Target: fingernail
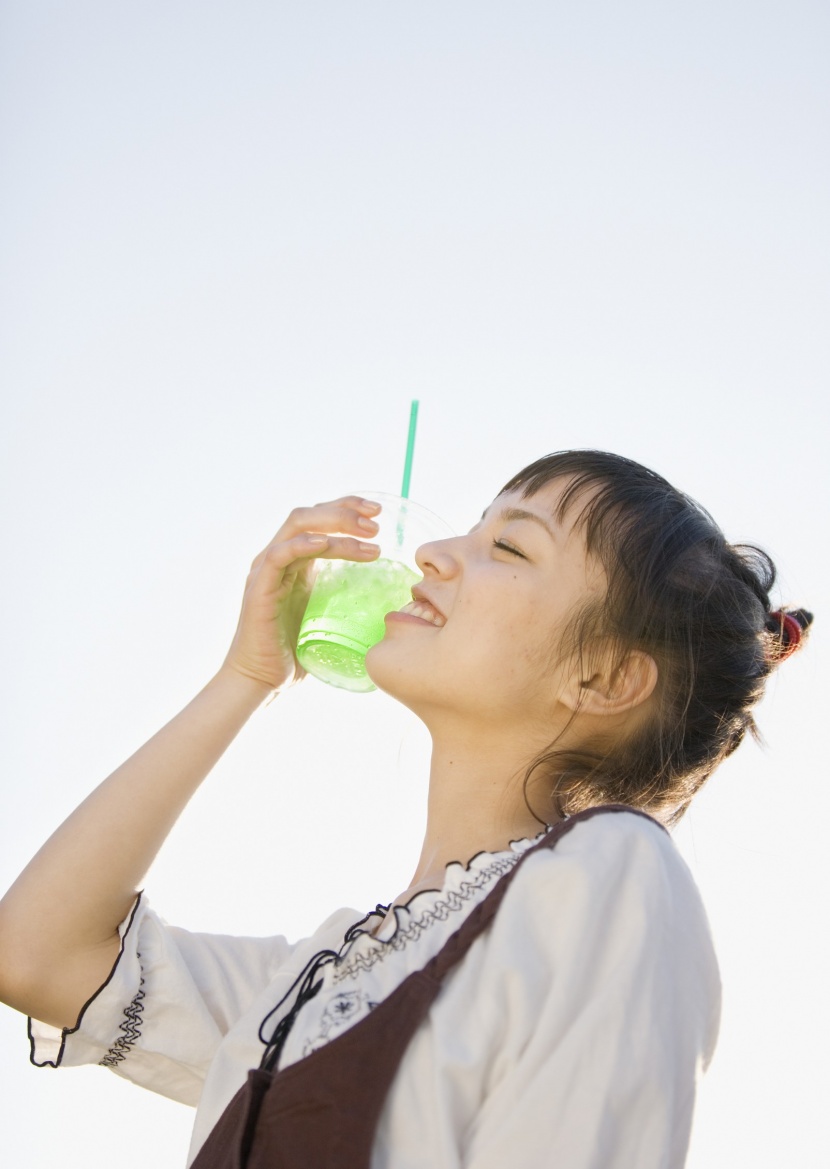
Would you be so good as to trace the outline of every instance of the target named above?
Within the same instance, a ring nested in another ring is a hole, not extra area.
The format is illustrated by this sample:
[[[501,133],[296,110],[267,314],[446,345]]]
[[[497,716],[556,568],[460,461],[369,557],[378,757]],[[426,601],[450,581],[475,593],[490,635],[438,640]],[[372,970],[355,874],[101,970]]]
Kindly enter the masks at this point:
[[[365,509],[375,511],[381,511],[382,505],[376,502],[366,499],[362,499],[362,505]]]
[[[377,531],[377,524],[373,520],[363,517],[359,517],[357,523],[364,531],[371,532]]]
[[[310,534],[307,538],[307,542],[313,545],[323,545],[328,543],[328,537],[324,535],[314,534]]]
[[[378,545],[359,541],[358,543],[361,551],[366,552],[374,552],[378,550]]]

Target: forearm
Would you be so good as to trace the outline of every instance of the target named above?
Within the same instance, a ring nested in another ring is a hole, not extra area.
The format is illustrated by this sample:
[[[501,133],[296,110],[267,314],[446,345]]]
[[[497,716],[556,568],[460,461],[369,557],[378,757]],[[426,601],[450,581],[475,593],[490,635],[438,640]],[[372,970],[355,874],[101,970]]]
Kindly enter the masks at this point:
[[[45,999],[50,1014],[65,1013],[70,1004],[53,1007],[45,984],[63,972],[78,986],[68,994],[72,1002],[113,962],[118,948],[117,927],[126,914],[145,873],[185,805],[253,713],[269,694],[268,687],[222,668],[199,694],[179,713],[92,792],[47,841],[0,902],[0,997],[28,1013],[37,1013],[39,1000]]]

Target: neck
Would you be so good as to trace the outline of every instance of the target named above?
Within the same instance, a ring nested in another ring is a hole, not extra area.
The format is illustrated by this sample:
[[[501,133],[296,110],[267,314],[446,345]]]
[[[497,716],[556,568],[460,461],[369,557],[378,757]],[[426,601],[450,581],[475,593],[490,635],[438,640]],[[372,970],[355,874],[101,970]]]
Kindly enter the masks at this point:
[[[536,836],[545,825],[529,811],[524,796],[524,774],[527,766],[542,743],[534,750],[520,750],[516,742],[510,742],[502,729],[488,736],[479,726],[474,733],[433,733],[426,831],[418,864],[406,895],[419,886],[441,887],[446,866],[453,861],[467,863],[477,852],[504,850],[514,840]]]

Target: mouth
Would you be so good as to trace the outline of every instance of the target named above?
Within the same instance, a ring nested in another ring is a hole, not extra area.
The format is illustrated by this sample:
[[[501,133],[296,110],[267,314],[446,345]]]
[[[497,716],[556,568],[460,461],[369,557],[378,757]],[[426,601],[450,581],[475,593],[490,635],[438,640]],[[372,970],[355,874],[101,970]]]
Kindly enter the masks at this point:
[[[447,620],[432,605],[427,602],[419,600],[414,600],[403,607],[397,612],[407,615],[415,617],[430,623],[439,628],[443,627]]]

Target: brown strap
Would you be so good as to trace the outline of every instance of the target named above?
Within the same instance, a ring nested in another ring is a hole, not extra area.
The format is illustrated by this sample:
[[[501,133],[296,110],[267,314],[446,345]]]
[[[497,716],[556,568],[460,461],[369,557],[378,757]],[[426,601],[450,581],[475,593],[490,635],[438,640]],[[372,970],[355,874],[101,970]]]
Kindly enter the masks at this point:
[[[522,862],[529,856],[543,849],[551,849],[578,824],[590,819],[599,814],[624,812],[636,814],[655,823],[665,831],[661,825],[645,812],[620,804],[609,804],[590,808],[575,814],[553,826],[538,842],[521,855],[518,863],[498,881],[494,889],[471,912],[460,927],[448,940],[443,949],[425,965],[423,972],[440,982],[449,970],[460,961],[480,934],[489,926]]]

